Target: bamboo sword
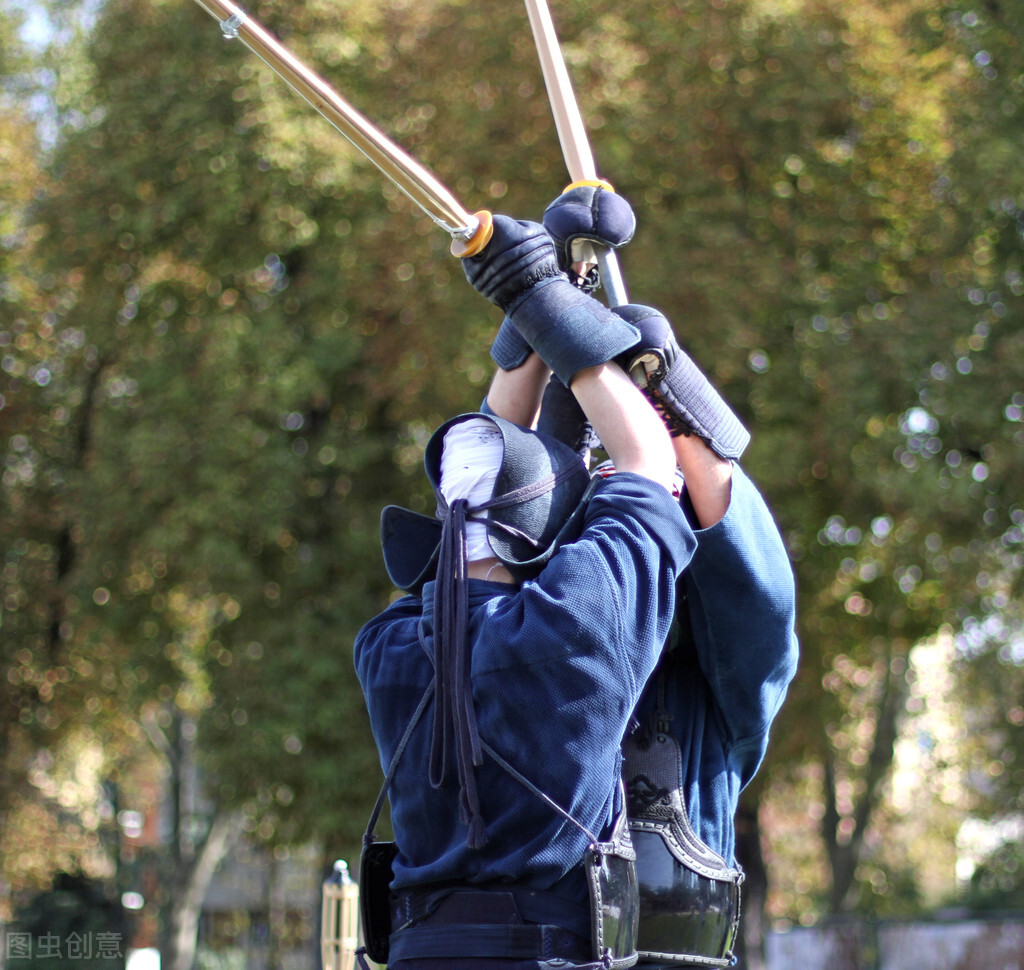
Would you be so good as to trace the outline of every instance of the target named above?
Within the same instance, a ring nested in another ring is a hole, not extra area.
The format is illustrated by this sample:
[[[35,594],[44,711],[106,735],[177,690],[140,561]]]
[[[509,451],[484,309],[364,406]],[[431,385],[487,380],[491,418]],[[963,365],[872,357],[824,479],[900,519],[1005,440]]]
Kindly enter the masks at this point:
[[[525,0],[558,135],[567,169],[573,182],[600,182],[583,120],[560,48],[551,15],[545,0]],[[598,246],[596,254],[602,281],[610,306],[620,306],[629,302],[616,254],[610,249]]]
[[[229,0],[195,0],[220,23],[225,38],[240,40],[324,117],[439,226],[452,237],[451,252],[460,258],[474,255],[484,248],[491,235],[491,214],[485,210],[469,214],[448,189],[427,170],[393,142],[256,22]]]

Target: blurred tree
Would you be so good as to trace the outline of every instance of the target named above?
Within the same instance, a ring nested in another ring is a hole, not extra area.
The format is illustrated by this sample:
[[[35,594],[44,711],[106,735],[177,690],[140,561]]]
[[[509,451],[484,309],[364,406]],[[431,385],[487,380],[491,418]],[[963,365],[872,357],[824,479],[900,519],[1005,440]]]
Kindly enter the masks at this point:
[[[971,878],[967,901],[972,908],[983,912],[1019,910],[1024,903],[1024,885],[1019,874],[1024,863],[1020,840],[1007,840],[995,849],[976,870]]]
[[[980,453],[982,462],[974,467],[983,473],[985,528],[968,548],[972,553],[982,540],[985,556],[978,576],[979,602],[958,627],[959,662],[957,671],[965,702],[965,773],[972,798],[971,816],[992,823],[995,830],[1024,822],[1024,708],[1024,618],[1021,607],[1024,579],[1024,516],[1019,487],[1024,439],[1024,330],[1021,326],[1021,297],[1024,292],[1024,186],[1015,160],[1024,146],[1021,123],[1024,58],[1021,42],[1024,14],[1016,4],[992,3],[977,9],[968,4],[957,5],[955,23],[975,81],[975,99],[961,106],[964,149],[956,155],[962,179],[977,190],[966,193],[955,183],[949,188],[971,231],[967,247],[975,278],[960,291],[973,310],[974,328],[960,340],[949,377],[933,386],[935,411],[954,415],[966,454]],[[991,907],[993,894],[1003,890],[1006,906],[1024,885],[1018,857],[1010,844],[992,853],[972,882],[968,901]],[[971,383],[964,389],[952,375],[953,369]]]
[[[401,497],[418,461],[417,446],[442,413],[476,405],[484,391],[486,343],[464,344],[464,330],[431,323],[452,313],[445,293],[455,264],[427,222],[360,168],[351,151],[294,97],[241,50],[226,47],[207,15],[171,4],[103,6],[84,52],[71,52],[51,92],[64,125],[51,162],[56,177],[33,211],[43,268],[34,277],[53,307],[51,326],[65,352],[49,392],[63,419],[52,434],[10,438],[11,453],[32,452],[31,481],[11,480],[13,496],[38,509],[40,558],[50,562],[65,548],[68,571],[39,577],[34,590],[13,603],[24,626],[17,677],[55,683],[29,718],[57,726],[76,706],[112,739],[128,725],[137,742],[162,718],[193,723],[210,806],[197,831],[173,834],[164,907],[167,928],[192,925],[221,821],[242,810],[252,837],[271,843],[320,836],[331,856],[354,852],[379,773],[345,643],[389,588],[379,562],[375,525],[383,496]],[[374,4],[332,29],[340,50],[364,55],[353,39],[380,25]],[[374,89],[381,104],[398,104],[386,71],[370,76],[352,67],[350,90]],[[167,933],[166,965],[191,963],[184,933]],[[47,590],[61,621],[30,613]],[[426,299],[412,300],[410,282],[419,271],[429,281]],[[449,369],[466,375],[458,382],[435,379]],[[414,270],[408,248],[426,254]]]
[[[59,510],[54,499],[54,481],[48,477],[43,455],[62,432],[66,414],[55,408],[51,386],[61,355],[52,314],[41,288],[43,273],[35,248],[42,230],[25,217],[29,206],[50,181],[40,165],[41,149],[32,107],[43,80],[19,34],[24,18],[20,11],[5,9],[0,21],[0,537],[0,746],[0,856],[5,873],[12,867],[40,888],[50,882],[50,861],[30,852],[24,854],[26,827],[16,820],[32,819],[33,839],[48,829],[54,854],[74,863],[76,853],[88,853],[88,837],[62,828],[39,800],[30,780],[38,748],[56,740],[66,698],[56,699],[60,684],[68,679],[67,668],[47,660],[54,636],[61,623],[57,590],[70,565],[61,554]],[[11,918],[9,901],[1,898],[0,918]]]
[[[599,105],[592,119],[622,161],[605,167],[626,195],[641,202],[641,230],[624,257],[633,293],[665,308],[735,402],[745,402],[757,433],[746,461],[778,510],[800,578],[803,670],[778,728],[772,762],[777,774],[816,762],[824,796],[819,815],[830,876],[823,903],[833,911],[856,905],[866,838],[881,803],[908,690],[908,653],[915,642],[948,623],[955,628],[1003,609],[1010,599],[988,593],[992,569],[1019,577],[1019,561],[1007,556],[1020,513],[1012,466],[1019,453],[1019,289],[1014,282],[1020,246],[1005,199],[1020,196],[1002,164],[997,182],[977,171],[1006,156],[1007,111],[1021,74],[988,75],[973,31],[981,17],[952,9],[944,17],[926,4],[745,3],[679,4],[674,29],[666,29],[656,5],[626,17],[582,18],[573,52]],[[990,267],[989,234],[1007,244],[1007,269]],[[892,880],[874,880],[880,905],[901,885],[894,858]],[[753,804],[773,777],[766,772],[748,795]],[[799,904],[814,912],[821,900],[811,891]],[[1008,31],[1002,44],[1017,50]]]

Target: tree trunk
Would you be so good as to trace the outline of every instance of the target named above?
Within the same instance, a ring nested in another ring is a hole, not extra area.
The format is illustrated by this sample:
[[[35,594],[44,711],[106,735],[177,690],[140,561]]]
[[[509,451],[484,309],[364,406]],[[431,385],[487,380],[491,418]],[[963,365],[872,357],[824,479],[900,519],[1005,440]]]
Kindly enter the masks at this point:
[[[236,812],[218,812],[212,820],[209,832],[196,856],[183,874],[182,891],[176,894],[167,911],[168,917],[167,952],[162,955],[161,964],[169,970],[191,970],[195,960],[201,909],[214,874],[219,864],[230,852],[242,831],[242,816]]]
[[[736,818],[736,850],[737,858],[746,875],[742,888],[742,917],[735,951],[738,958],[738,966],[746,970],[766,970],[766,937],[764,916],[768,887],[768,874],[763,857],[759,821],[759,804],[755,797],[741,801]]]
[[[269,934],[267,958],[267,970],[280,970],[283,965],[283,957],[280,943],[285,936],[286,922],[286,909],[284,895],[284,890],[280,876],[279,864],[271,852],[267,861],[267,905]]]
[[[161,965],[166,970],[192,970],[195,960],[202,906],[217,868],[233,847],[242,831],[242,817],[239,812],[216,809],[210,819],[206,837],[197,845],[185,829],[184,819],[196,817],[198,796],[195,769],[192,733],[183,731],[183,716],[176,710],[170,713],[170,738],[152,714],[143,717],[142,722],[150,741],[166,760],[169,768],[168,806],[171,818],[171,838],[163,875],[164,891],[160,909],[161,921],[160,943]]]
[[[866,768],[864,790],[853,811],[851,832],[848,838],[840,838],[841,819],[837,801],[836,787],[837,781],[835,761],[830,751],[826,757],[824,767],[824,813],[822,821],[822,832],[831,872],[832,883],[829,895],[829,910],[833,915],[845,912],[853,906],[857,893],[856,875],[866,833],[882,795],[882,785],[892,765],[900,715],[904,709],[907,692],[906,662],[902,654],[891,658],[879,701],[876,728]]]

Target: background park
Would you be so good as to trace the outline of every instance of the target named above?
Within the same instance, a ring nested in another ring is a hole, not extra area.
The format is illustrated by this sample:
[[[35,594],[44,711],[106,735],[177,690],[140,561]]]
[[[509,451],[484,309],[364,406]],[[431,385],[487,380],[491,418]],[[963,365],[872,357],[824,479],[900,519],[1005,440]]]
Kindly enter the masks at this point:
[[[255,57],[190,0],[0,0],[0,925],[58,935],[59,899],[86,899],[75,933],[122,933],[125,946],[160,948],[165,970],[189,970],[198,933],[203,967],[262,919],[266,967],[317,932],[315,909],[279,905],[214,926],[199,919],[216,873],[244,854],[265,868],[305,866],[315,887],[337,857],[353,860],[381,778],[350,656],[354,631],[393,595],[378,552],[378,513],[386,502],[432,508],[421,471],[423,444],[441,419],[479,405],[490,374],[488,346],[499,320],[464,281],[446,237]],[[602,174],[636,206],[640,229],[620,258],[632,300],[658,306],[754,433],[744,462],[776,512],[798,577],[801,668],[739,820],[747,931],[745,966],[758,968],[768,928],[1024,911],[1024,487],[1024,5],[1011,0],[560,0],[551,4]],[[568,182],[523,5],[458,0],[262,0],[251,13],[474,208],[535,219]],[[63,966],[53,952],[33,965]]]

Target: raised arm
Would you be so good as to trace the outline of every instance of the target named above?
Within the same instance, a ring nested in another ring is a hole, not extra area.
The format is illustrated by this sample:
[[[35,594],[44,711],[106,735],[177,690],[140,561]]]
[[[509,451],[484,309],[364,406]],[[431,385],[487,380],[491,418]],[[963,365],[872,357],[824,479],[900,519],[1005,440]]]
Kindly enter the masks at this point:
[[[576,374],[570,386],[618,471],[634,472],[656,481],[670,491],[676,463],[668,433],[644,397],[616,363],[606,363],[584,369]]]
[[[528,350],[526,355],[510,369],[498,367],[486,396],[485,407],[497,416],[525,427],[533,427],[538,417],[544,390],[550,376],[550,370],[540,357]]]
[[[695,436],[679,436],[672,439],[676,461],[682,473],[687,493],[701,528],[706,529],[721,521],[729,508],[732,494],[733,462],[716,454],[703,439]]]
[[[467,277],[477,290],[506,312],[507,320],[539,357],[573,392],[618,469],[644,475],[670,489],[675,462],[671,441],[659,418],[613,358],[637,344],[638,332],[633,326],[570,283],[560,268],[552,240],[541,225],[495,216],[493,238],[482,254],[463,260]],[[531,354],[518,367],[498,373],[488,395],[488,404],[498,415],[529,417],[536,413],[535,381],[542,372]]]

